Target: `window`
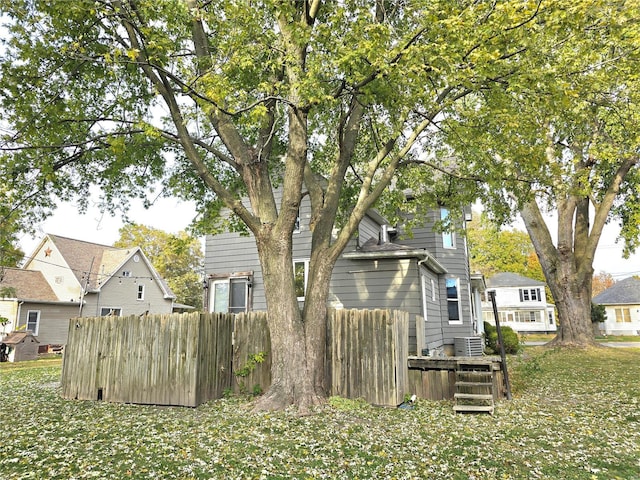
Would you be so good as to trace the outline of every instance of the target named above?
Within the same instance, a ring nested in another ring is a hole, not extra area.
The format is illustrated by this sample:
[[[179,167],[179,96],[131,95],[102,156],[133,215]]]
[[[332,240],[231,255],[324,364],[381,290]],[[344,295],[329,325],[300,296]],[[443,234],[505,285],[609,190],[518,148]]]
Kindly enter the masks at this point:
[[[31,332],[32,334],[36,336],[38,335],[40,315],[40,311],[31,311],[31,310],[27,312],[27,321],[26,330]]]
[[[449,249],[456,249],[455,238],[455,233],[452,231],[444,231],[442,234],[443,243],[443,247]],[[449,210],[441,207],[441,219],[443,222],[447,220],[450,214]]]
[[[144,300],[144,294],[145,286],[141,284],[139,286],[138,284],[137,295],[137,300]]]
[[[628,308],[615,308],[615,312],[616,320],[617,323],[629,323],[631,322],[630,313],[630,309]]]
[[[212,285],[212,290],[213,300],[211,304],[213,312],[221,312],[238,313],[247,312],[249,280],[245,277],[231,278],[214,281]]]
[[[296,295],[299,301],[304,301],[307,283],[309,260],[294,260],[294,275]]]
[[[131,271],[124,271],[123,270],[122,275],[123,278],[127,278],[132,276]]]
[[[121,316],[122,314],[121,308],[103,307],[102,306],[100,316]]]
[[[519,289],[520,302],[536,301],[540,301],[542,300],[540,288],[533,288],[529,289]]]
[[[460,309],[459,278],[447,278],[446,281],[447,301],[449,322],[460,322],[461,320]]]

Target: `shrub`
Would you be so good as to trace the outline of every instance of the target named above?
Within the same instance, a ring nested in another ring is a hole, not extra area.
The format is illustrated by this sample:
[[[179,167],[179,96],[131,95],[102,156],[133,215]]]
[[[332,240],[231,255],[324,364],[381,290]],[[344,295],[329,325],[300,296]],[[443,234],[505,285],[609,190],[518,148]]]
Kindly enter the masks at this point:
[[[596,304],[592,303],[591,308],[591,322],[596,323],[604,322],[607,320],[607,316],[605,306],[600,304]]]
[[[517,354],[520,348],[520,342],[517,334],[511,327],[503,326],[501,328],[505,352],[509,354]],[[498,342],[498,335],[496,327],[486,322],[484,322],[486,346],[497,354],[500,350]]]

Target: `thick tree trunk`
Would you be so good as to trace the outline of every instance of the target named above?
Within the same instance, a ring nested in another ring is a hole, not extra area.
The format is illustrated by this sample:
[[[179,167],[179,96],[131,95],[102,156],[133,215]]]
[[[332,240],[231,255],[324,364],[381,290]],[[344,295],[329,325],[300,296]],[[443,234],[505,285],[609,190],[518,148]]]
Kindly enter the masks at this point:
[[[318,368],[324,370],[324,336],[316,328],[308,329],[307,323],[314,325],[323,324],[318,318],[303,319],[295,291],[290,241],[290,239],[271,239],[257,242],[263,271],[271,342],[271,365],[272,383],[268,390],[255,404],[255,410],[280,410],[292,405],[297,406],[302,413],[306,412],[310,406],[323,402],[325,398],[323,385],[317,385],[316,377]]]
[[[556,338],[549,344],[555,346],[565,346],[584,347],[596,344],[591,323],[591,284],[593,272],[592,263],[592,255],[585,251],[585,240],[583,232],[588,230],[588,225],[581,224],[588,221],[588,216],[580,215],[575,216],[575,203],[570,199],[558,204],[558,247],[554,246],[546,224],[535,201],[525,204],[520,212],[539,259],[558,311],[558,332]],[[574,236],[576,230],[579,234],[577,243]],[[573,221],[578,219],[575,232]]]
[[[591,318],[591,293],[590,278],[586,281],[580,279],[572,266],[573,260],[561,261],[554,273],[547,275],[547,282],[556,302],[556,307],[558,311],[558,332],[556,338],[548,345],[555,346],[568,346],[583,347],[595,344]]]

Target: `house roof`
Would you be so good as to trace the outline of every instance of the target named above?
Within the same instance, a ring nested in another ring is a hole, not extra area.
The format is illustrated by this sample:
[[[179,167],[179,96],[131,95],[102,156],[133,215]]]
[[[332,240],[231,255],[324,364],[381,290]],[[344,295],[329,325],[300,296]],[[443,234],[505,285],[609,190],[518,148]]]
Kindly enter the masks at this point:
[[[84,287],[86,283],[88,290],[96,290],[105,279],[105,276],[111,276],[118,266],[122,264],[129,255],[131,249],[121,249],[109,246],[49,234],[48,237],[55,245],[67,263],[79,282]],[[89,280],[87,283],[87,275],[89,275]]]
[[[24,341],[28,337],[32,337],[38,344],[39,342],[36,337],[33,336],[31,332],[12,332],[7,335],[1,342],[8,345],[16,345]]]
[[[59,300],[42,273],[38,271],[4,267],[4,274],[0,283],[0,290],[7,288],[13,289],[11,297],[20,300],[26,300],[54,302]]]
[[[354,260],[389,259],[416,258],[421,259],[419,263],[423,263],[434,272],[440,274],[447,273],[447,269],[426,249],[417,249],[389,242],[380,243],[375,239],[370,239],[363,244],[359,250],[350,252],[343,253],[343,258]]]
[[[597,304],[611,305],[618,304],[640,304],[640,279],[635,277],[629,277],[620,281],[619,281],[593,298],[593,302]]]
[[[505,287],[517,287],[546,286],[545,282],[543,282],[511,272],[505,272],[496,274],[487,280],[486,283],[488,288]]]
[[[118,248],[49,234],[48,236],[55,245],[67,263],[82,286],[86,285],[88,291],[96,291],[113,277],[122,265],[135,255],[139,255],[144,261],[153,276],[163,291],[166,298],[177,298],[166,282],[158,273],[139,247],[123,248]],[[87,283],[87,273],[89,279]]]

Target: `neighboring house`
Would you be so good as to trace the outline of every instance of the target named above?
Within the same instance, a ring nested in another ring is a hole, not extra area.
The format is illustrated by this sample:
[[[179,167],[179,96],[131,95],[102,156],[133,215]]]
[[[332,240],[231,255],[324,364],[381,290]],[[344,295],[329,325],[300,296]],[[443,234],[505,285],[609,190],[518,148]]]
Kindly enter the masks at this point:
[[[18,329],[31,332],[37,337],[43,347],[48,344],[59,345],[66,343],[69,319],[79,315],[79,301],[61,301],[57,296],[45,278],[42,272],[33,270],[27,270],[5,267],[3,278],[0,285],[9,291],[11,295],[0,298],[0,316],[7,318],[9,322],[0,329],[0,337]]]
[[[592,302],[596,304],[604,305],[607,318],[605,322],[599,324],[599,329],[608,335],[640,335],[640,279],[636,277],[629,277],[616,283],[593,298]]]
[[[487,290],[494,290],[500,325],[510,327],[518,333],[548,333],[557,331],[554,305],[547,303],[545,289],[546,283],[514,273],[499,273],[486,280]],[[495,326],[494,310],[487,293],[485,293],[482,306],[483,319],[489,323]]]
[[[16,294],[11,298],[0,298],[0,315],[10,319],[9,327],[5,326],[3,331],[24,330],[31,331],[38,339],[41,345],[58,345],[66,343],[69,319],[75,317],[115,315],[121,316],[140,315],[147,313],[172,313],[175,296],[148,260],[139,247],[122,249],[48,234],[41,242],[22,269],[7,269],[0,286],[0,291],[9,291]]]
[[[352,239],[335,265],[332,277],[328,304],[330,308],[395,309],[410,313],[409,352],[414,353],[441,351],[453,352],[454,338],[473,336],[482,325],[479,321],[480,309],[480,293],[484,288],[483,276],[470,276],[466,240],[455,233],[438,233],[432,228],[435,222],[448,214],[445,208],[430,212],[423,228],[413,228],[411,237],[388,227],[385,219],[375,212],[369,212],[359,225],[357,236]],[[254,238],[236,233],[224,233],[207,237],[205,251],[206,294],[205,304],[209,311],[242,312],[252,310],[266,310],[263,280]],[[294,234],[293,246],[294,267],[301,305],[304,300],[310,254],[311,234],[309,228],[310,210],[308,199],[301,205],[299,227]]]

